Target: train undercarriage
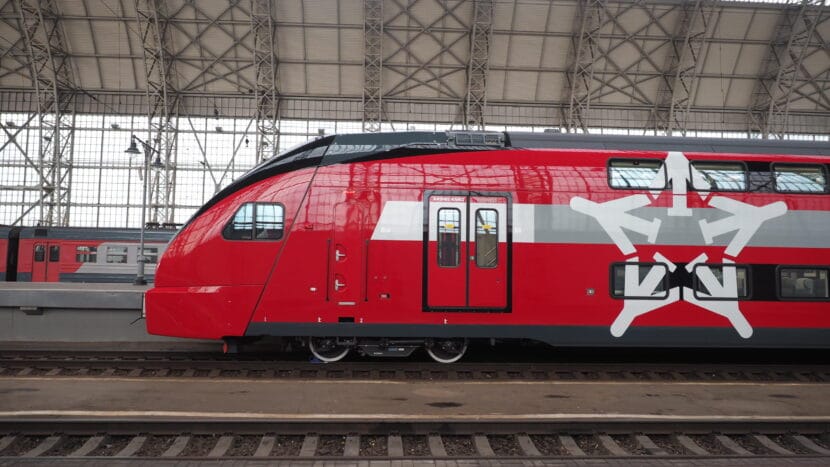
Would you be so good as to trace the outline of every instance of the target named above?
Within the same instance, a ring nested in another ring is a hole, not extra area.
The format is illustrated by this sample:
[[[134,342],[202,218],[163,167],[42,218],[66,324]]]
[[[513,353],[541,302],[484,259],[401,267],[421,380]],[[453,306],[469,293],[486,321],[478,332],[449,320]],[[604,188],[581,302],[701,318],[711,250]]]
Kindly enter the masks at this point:
[[[329,363],[340,361],[353,351],[357,351],[361,356],[378,357],[407,357],[420,348],[424,348],[429,356],[438,363],[453,363],[461,359],[467,351],[469,343],[468,338],[360,338],[352,337],[314,336],[297,340],[301,345],[308,348],[313,357],[322,362]],[[225,337],[223,341],[223,353],[238,353],[240,345],[254,342],[249,338],[239,338]]]

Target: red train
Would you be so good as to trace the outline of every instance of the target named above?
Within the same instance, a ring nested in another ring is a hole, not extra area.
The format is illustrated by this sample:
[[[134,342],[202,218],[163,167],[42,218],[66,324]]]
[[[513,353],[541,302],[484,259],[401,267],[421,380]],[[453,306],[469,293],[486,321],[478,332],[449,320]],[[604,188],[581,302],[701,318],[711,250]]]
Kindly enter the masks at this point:
[[[135,279],[139,245],[139,229],[44,227],[0,227],[0,281],[39,282],[131,282]],[[145,256],[148,261],[145,265],[148,280],[152,280],[158,259],[175,233],[174,229],[150,229],[145,231]]]
[[[158,267],[155,286],[146,295],[147,329],[152,334],[225,340],[227,344],[264,335],[301,337],[320,360],[336,361],[354,348],[371,355],[407,355],[422,345],[437,361],[450,362],[462,357],[470,338],[528,339],[566,346],[830,347],[830,195],[828,191],[830,144],[784,141],[449,132],[328,136],[314,141],[262,163],[208,201],[172,240]]]

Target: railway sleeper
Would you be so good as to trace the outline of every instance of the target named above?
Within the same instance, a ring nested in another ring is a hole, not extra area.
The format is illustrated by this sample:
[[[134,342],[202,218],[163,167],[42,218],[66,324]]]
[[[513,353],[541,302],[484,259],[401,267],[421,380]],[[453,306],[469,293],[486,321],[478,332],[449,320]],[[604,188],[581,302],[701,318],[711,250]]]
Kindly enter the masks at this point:
[[[782,459],[800,457],[822,458],[830,454],[830,450],[816,443],[817,434],[781,433],[775,439],[755,433],[733,433],[726,435],[715,433],[688,435],[679,433],[674,436],[646,433],[582,433],[573,435],[555,432],[535,435],[537,442],[523,432],[509,435],[484,433],[403,435],[396,433],[363,435],[354,432],[340,435],[321,435],[317,433],[290,435],[263,434],[254,436],[229,433],[153,436],[143,431],[132,435],[87,434],[88,438],[77,434],[55,433],[19,434],[0,437],[0,459],[68,457],[78,459],[109,457],[120,458],[148,457],[153,458],[175,458],[179,457],[220,459],[246,457],[262,458],[281,457],[313,458],[317,457],[370,458],[376,457],[420,459],[437,458],[548,458],[571,457],[593,458],[622,457],[778,457]],[[738,439],[751,436],[759,441],[759,449],[745,450]],[[706,448],[691,440],[691,436],[718,440],[715,444],[707,443]],[[377,440],[377,445],[362,443],[362,436]],[[254,439],[246,448],[240,442],[245,436]],[[74,444],[70,438],[80,438]]]

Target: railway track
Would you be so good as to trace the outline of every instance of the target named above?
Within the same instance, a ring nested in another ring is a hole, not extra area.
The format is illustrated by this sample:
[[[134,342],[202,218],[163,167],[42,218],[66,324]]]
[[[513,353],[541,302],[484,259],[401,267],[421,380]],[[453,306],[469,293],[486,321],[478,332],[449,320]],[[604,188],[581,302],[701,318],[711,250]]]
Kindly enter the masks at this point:
[[[215,420],[186,421],[29,419],[0,421],[0,460],[61,458],[82,459],[255,459],[322,460],[409,459],[510,459],[671,458],[802,458],[830,462],[830,424],[823,422],[780,423],[776,422],[555,422],[460,422],[451,420],[409,423],[352,421],[320,422],[239,421]]]
[[[199,353],[81,352],[0,352],[0,377],[58,377],[62,376],[155,378],[337,379],[410,380],[471,380],[494,381],[517,380],[584,381],[716,381],[793,382],[830,383],[830,365],[823,364],[687,363],[653,363],[633,362],[607,363],[527,362],[523,363],[467,362],[445,365],[428,362],[389,360],[323,364],[300,361],[275,360],[256,356],[229,356]]]

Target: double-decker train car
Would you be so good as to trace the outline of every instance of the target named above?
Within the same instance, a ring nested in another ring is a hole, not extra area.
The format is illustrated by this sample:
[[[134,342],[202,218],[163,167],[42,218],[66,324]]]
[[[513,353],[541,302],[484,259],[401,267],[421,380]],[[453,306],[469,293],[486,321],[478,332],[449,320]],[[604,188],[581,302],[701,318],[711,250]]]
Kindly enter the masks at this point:
[[[6,281],[33,282],[131,282],[135,278],[139,246],[139,229],[52,227],[17,227],[0,229],[2,251],[0,258],[5,268],[2,279]],[[163,253],[174,233],[170,228],[145,231],[145,268],[147,280],[152,280],[159,256]]]
[[[830,347],[830,195],[828,191],[830,144],[810,142],[509,133],[412,133],[326,136],[264,162],[209,200],[172,240],[157,269],[155,286],[145,297],[147,328],[151,334],[226,340],[226,350],[241,339],[270,335],[302,338],[319,360],[336,361],[353,348],[370,355],[407,355],[422,345],[435,360],[452,363],[464,354],[469,339],[530,339],[558,346]]]

